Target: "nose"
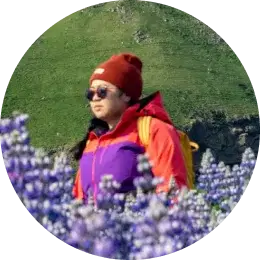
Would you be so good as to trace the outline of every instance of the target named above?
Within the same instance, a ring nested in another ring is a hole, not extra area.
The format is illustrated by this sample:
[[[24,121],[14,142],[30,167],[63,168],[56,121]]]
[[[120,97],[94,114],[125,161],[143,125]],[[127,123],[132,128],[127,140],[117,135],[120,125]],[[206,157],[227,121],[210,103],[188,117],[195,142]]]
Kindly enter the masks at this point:
[[[95,91],[93,96],[92,101],[99,101],[101,99],[98,95],[96,91]]]

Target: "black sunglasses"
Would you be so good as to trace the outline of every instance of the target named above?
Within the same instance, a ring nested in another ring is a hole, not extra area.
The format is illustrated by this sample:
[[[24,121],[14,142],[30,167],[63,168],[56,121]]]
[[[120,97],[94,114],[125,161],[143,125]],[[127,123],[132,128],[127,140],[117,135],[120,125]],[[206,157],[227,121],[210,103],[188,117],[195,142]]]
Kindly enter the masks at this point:
[[[95,94],[97,94],[98,97],[102,99],[106,98],[108,90],[107,87],[99,87],[95,90],[91,89],[87,89],[86,94],[86,98],[90,101],[92,101]]]

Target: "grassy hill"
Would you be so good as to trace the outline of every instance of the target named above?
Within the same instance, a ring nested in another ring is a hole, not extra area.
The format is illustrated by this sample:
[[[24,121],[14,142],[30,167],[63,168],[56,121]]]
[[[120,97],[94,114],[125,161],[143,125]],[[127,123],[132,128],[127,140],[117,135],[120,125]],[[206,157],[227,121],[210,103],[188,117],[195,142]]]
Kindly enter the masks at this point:
[[[90,114],[84,96],[85,90],[88,86],[88,80],[95,67],[113,54],[125,51],[133,52],[139,56],[143,62],[144,93],[148,94],[156,90],[161,90],[167,108],[176,125],[182,127],[198,116],[212,110],[223,109],[228,116],[251,114],[258,114],[256,99],[249,79],[243,67],[237,57],[226,43],[208,27],[196,19],[174,8],[148,2],[140,2],[132,0],[110,2],[91,7],[72,14],[60,21],[44,33],[32,45],[21,60],[10,81],[5,97],[2,110],[2,117],[7,117],[15,110],[19,110],[31,116],[29,127],[31,133],[33,145],[48,148],[67,146],[74,144],[84,134]]]

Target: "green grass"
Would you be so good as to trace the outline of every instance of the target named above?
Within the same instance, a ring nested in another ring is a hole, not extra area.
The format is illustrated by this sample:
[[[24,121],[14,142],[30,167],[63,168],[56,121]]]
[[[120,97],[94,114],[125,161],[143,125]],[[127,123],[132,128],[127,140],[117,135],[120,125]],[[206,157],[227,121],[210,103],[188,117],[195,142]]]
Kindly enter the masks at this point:
[[[250,81],[241,63],[227,44],[219,40],[216,34],[209,28],[194,18],[180,11],[173,8],[148,2],[139,2],[134,0],[111,2],[77,12],[60,21],[44,33],[29,49],[19,63],[9,83],[4,100],[1,117],[8,117],[15,109],[30,115],[29,129],[31,134],[33,145],[43,147],[47,149],[64,146],[70,146],[82,137],[87,126],[90,115],[84,97],[85,90],[88,86],[88,80],[95,67],[115,53],[126,51],[135,52],[143,61],[144,94],[148,94],[158,89],[162,92],[166,107],[178,128],[187,125],[195,116],[210,110],[220,109],[225,111],[228,116],[251,114],[258,114],[257,104]],[[137,30],[141,30],[149,38],[139,43],[135,42],[133,35]],[[245,84],[247,89],[241,88],[237,84]],[[113,12],[109,9],[117,7],[119,11]]]

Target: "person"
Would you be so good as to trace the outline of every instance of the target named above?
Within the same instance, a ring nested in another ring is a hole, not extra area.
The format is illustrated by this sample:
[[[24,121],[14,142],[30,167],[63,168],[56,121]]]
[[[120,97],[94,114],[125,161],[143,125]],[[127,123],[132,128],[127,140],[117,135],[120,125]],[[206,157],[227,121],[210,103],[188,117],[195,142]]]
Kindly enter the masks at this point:
[[[137,171],[137,156],[146,152],[153,163],[152,168],[152,174],[157,177],[163,177],[163,182],[158,186],[157,191],[168,191],[171,178],[174,175],[175,182],[179,187],[187,186],[186,179],[186,171],[178,134],[170,118],[163,105],[161,94],[157,91],[144,98],[140,98],[142,94],[143,86],[142,72],[143,64],[139,57],[132,53],[121,53],[111,56],[108,60],[100,64],[94,71],[90,78],[90,86],[86,92],[86,96],[89,101],[91,110],[94,116],[90,122],[88,130],[83,140],[76,145],[74,158],[79,161],[79,165],[73,189],[73,195],[79,199],[86,199],[89,189],[91,189],[95,199],[100,190],[98,184],[104,174],[111,174],[115,180],[121,184],[121,189],[117,192],[126,192],[134,190],[133,179],[141,174]],[[146,115],[152,116],[150,127],[149,144],[146,148],[142,145],[138,134],[137,123],[137,118]]]

